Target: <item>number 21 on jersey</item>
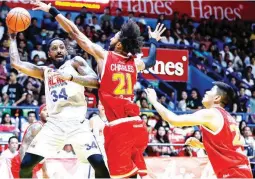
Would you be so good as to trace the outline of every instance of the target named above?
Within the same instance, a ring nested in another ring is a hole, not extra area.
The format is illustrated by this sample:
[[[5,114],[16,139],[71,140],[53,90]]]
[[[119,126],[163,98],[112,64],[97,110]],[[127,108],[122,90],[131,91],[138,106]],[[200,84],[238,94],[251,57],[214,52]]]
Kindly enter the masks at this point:
[[[113,82],[114,81],[118,81],[119,82],[117,87],[115,88],[114,93],[116,95],[132,95],[133,91],[132,90],[132,85],[131,74],[127,73],[114,73],[112,77]]]
[[[241,142],[241,137],[239,129],[237,125],[233,124],[231,124],[230,127],[231,132],[235,132],[235,136],[232,143],[233,143],[233,146],[240,146],[244,145],[242,141]]]

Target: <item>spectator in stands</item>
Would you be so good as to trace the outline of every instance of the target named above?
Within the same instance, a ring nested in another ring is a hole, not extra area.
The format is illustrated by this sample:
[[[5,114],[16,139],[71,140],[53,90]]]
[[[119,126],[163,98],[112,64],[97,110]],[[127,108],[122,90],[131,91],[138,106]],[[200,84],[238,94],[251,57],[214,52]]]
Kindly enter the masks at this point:
[[[253,158],[255,154],[255,141],[252,135],[252,133],[250,127],[246,126],[243,129],[243,139],[245,143],[245,145],[248,145],[246,146],[245,147],[246,154],[248,157],[252,157]]]
[[[130,11],[128,14],[128,20],[126,21],[131,20],[135,21],[134,14],[134,12]]]
[[[252,69],[252,72],[251,72],[254,78],[255,76],[255,56],[252,56],[250,65]]]
[[[175,156],[177,155],[176,151],[172,145],[170,146],[156,146],[156,145],[152,147],[153,152],[155,152],[155,155],[158,156]],[[154,143],[160,143],[171,144],[170,140],[169,142],[168,134],[164,127],[159,127],[159,129],[157,131],[155,139],[151,142]]]
[[[48,13],[44,13],[41,26],[42,29],[46,29],[48,31],[56,31],[58,28],[58,24],[55,19],[56,18],[54,18]]]
[[[7,93],[5,93],[2,95],[2,99],[0,105],[2,107],[6,107],[11,106],[11,104],[9,100],[9,95],[8,97]],[[2,108],[4,109],[0,109],[0,115],[2,115],[4,113],[9,113],[10,115],[11,111],[10,108]]]
[[[233,63],[235,71],[241,72],[241,70],[242,72],[244,68],[243,67],[243,63],[239,55],[238,56],[238,52],[237,49],[234,49],[233,52],[234,58]]]
[[[9,41],[7,37],[4,37],[1,42],[0,51],[0,57],[5,58],[8,62],[9,58]]]
[[[27,116],[27,120],[25,119],[26,120],[21,120],[21,135],[23,139],[24,132],[26,131],[26,130],[28,126],[37,121],[36,116],[36,115],[35,111],[29,111]]]
[[[254,82],[253,77],[251,72],[247,71],[245,73],[245,78],[243,79],[243,83],[244,82],[247,84],[249,85],[246,85],[246,88],[249,88],[254,86]]]
[[[171,37],[171,33],[170,29],[167,29],[165,32],[165,37],[164,35],[161,39],[161,42],[167,44],[175,44],[175,41],[173,37]]]
[[[161,23],[159,24],[164,24],[165,27],[168,28],[167,25],[166,21],[165,16],[164,14],[160,14],[157,20],[157,23],[155,24]]]
[[[234,55],[230,52],[229,45],[225,44],[224,46],[224,50],[220,51],[221,56],[222,54],[223,59],[225,59],[225,54],[228,53],[229,55],[229,60],[232,61],[234,60]]]
[[[178,103],[178,109],[182,111],[186,111],[187,109],[187,102],[188,96],[186,91],[182,91],[181,99]]]
[[[6,1],[2,1],[2,3],[0,7],[0,17],[1,19],[5,19],[7,15],[10,10],[10,8],[6,5]]]
[[[251,93],[252,93],[251,99],[250,97],[248,104],[249,103],[248,111],[247,112],[252,114],[249,116],[253,124],[255,124],[255,88],[253,88]]]
[[[104,21],[102,24],[102,31],[109,37],[112,33],[113,31],[110,21]]]
[[[5,58],[0,58],[0,92],[5,84],[6,84],[7,80],[7,75],[6,62]]]
[[[242,136],[243,134],[243,128],[247,126],[247,124],[245,120],[241,120],[243,121],[240,121],[239,126],[239,130],[241,134]]]
[[[17,155],[18,153],[18,138],[15,136],[13,136],[9,138],[8,143],[8,149],[7,149],[1,153],[1,158],[6,158],[10,159]]]
[[[149,108],[149,104],[147,99],[145,98],[140,98],[140,102],[141,106],[140,109],[144,111],[140,113],[143,114],[145,114],[149,117],[153,116],[154,114],[151,112],[148,111],[152,109]]]
[[[202,109],[202,105],[201,100],[199,93],[197,89],[193,88],[191,91],[191,98],[188,99],[187,104],[187,110],[195,110]]]
[[[1,126],[0,130],[3,132],[11,132],[15,134],[17,137],[18,135],[19,129],[17,129],[15,125],[12,122],[12,120],[9,113],[4,113],[2,116],[1,120],[1,124],[0,126]]]
[[[45,62],[46,62],[47,58],[46,53],[43,51],[42,46],[40,42],[37,42],[36,47],[31,53],[31,59],[34,59],[34,56],[37,55],[39,56],[40,60],[40,61]]]
[[[96,31],[101,30],[101,26],[98,24],[98,20],[96,15],[94,15],[92,16],[92,20],[91,24],[88,25],[93,26],[94,26]]]
[[[121,28],[121,27],[124,23],[124,19],[122,15],[122,9],[118,8],[116,10],[116,15],[113,20],[113,28],[115,33],[119,31]]]
[[[10,103],[11,101],[12,106],[17,106],[23,103],[23,102],[26,98],[26,94],[28,94],[24,91],[23,86],[22,86],[17,82],[17,78],[18,72],[14,69],[12,69],[10,73],[10,83],[8,87],[7,93],[9,97]]]
[[[87,8],[84,6],[83,6],[80,11],[79,16],[78,14],[75,18],[75,20],[79,18],[80,20],[80,25],[83,26],[85,25],[85,21],[87,17]]]
[[[96,42],[96,44],[97,44],[103,48],[106,49],[106,46],[107,38],[106,34],[102,33],[104,34],[101,34],[100,41]]]
[[[87,107],[90,108],[96,108],[97,104],[97,100],[95,94],[93,93],[93,89],[91,88],[85,88],[85,95],[88,99]]]
[[[26,41],[24,40],[20,40],[18,43],[18,49],[21,62],[22,61],[27,61],[25,62],[29,61],[29,57],[26,46],[27,46]]]
[[[160,127],[162,127],[167,131],[171,130],[170,129],[170,127],[169,123],[165,122],[167,121],[162,120],[162,119],[160,116],[159,119],[154,127],[155,130],[159,130]]]
[[[238,108],[237,112],[247,112],[248,104],[249,97],[245,94],[245,88],[243,87],[241,87],[239,93],[238,104]]]
[[[197,157],[205,157],[206,155],[206,154],[204,149],[191,147],[192,151],[195,152]],[[191,136],[189,137],[193,137],[197,139],[202,143],[202,136],[200,131],[199,130],[195,130]]]
[[[101,25],[104,24],[105,21],[109,21],[110,22],[111,21],[110,8],[111,7],[106,7],[104,10],[104,15],[103,13],[100,17]]]
[[[177,21],[174,25],[173,23],[174,26],[172,30],[172,35],[176,42],[180,39],[181,39],[181,35],[183,34],[183,30],[182,30],[180,25]]]
[[[166,102],[166,95],[160,95],[159,100],[158,98],[158,102],[164,106],[164,107],[168,108],[168,106]]]
[[[40,34],[41,30],[38,26],[38,19],[34,17],[31,19],[31,23],[29,27],[26,31],[26,37],[34,44],[36,44],[35,36],[36,34]]]

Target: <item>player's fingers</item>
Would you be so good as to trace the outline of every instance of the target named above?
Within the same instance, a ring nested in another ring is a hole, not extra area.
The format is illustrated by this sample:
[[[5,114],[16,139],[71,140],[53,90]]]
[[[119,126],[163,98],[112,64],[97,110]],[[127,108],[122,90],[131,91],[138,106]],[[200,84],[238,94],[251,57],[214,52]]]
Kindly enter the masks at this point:
[[[161,32],[162,28],[163,30],[164,24],[161,24],[158,30],[158,32]]]
[[[41,10],[41,8],[39,7],[35,7],[37,8],[32,8],[32,10]]]
[[[158,23],[155,29],[155,31],[157,31],[160,25],[160,23]]]
[[[166,27],[165,27],[160,31],[159,35],[161,36],[164,32],[166,29]]]

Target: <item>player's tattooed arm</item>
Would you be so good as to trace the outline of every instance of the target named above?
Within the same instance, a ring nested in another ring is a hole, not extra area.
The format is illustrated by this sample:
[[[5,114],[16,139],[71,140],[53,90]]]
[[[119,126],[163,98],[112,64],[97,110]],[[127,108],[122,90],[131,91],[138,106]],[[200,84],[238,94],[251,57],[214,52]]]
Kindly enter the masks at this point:
[[[39,123],[35,123],[31,125],[28,129],[25,136],[23,136],[23,141],[21,146],[19,150],[21,159],[22,160],[27,150],[35,136],[38,134],[42,127],[43,126]]]
[[[150,46],[149,54],[148,56],[141,59],[137,59],[136,62],[136,64],[138,71],[141,71],[149,68],[154,66],[156,62],[156,51],[158,43],[157,43],[161,38],[161,36],[166,29],[163,24],[158,23],[154,31],[152,32],[150,27],[148,26],[149,35],[150,39],[149,38]]]
[[[97,61],[102,60],[103,60],[106,55],[106,51],[101,47],[93,42],[83,34],[73,22],[69,20],[58,11],[55,7],[51,6],[51,4],[46,4],[42,2],[40,2],[40,0],[30,2],[33,4],[37,7],[32,10],[41,10],[47,12],[49,12],[59,23],[66,32],[69,33],[72,38],[75,39],[81,48],[93,56],[94,56]]]
[[[31,63],[21,61],[20,58],[17,46],[16,35],[15,33],[11,32],[10,33],[10,45],[9,50],[11,66],[17,70],[29,76],[40,79],[43,79],[44,75],[44,68],[46,67],[40,67],[35,65]]]

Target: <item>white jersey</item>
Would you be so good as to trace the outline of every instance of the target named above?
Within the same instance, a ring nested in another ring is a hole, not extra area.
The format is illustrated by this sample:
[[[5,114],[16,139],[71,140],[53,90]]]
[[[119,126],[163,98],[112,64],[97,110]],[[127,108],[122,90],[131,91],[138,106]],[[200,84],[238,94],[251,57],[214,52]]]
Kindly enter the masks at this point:
[[[80,85],[70,81],[65,81],[56,77],[54,74],[54,70],[50,68],[46,68],[44,72],[45,82],[45,92],[47,108],[48,114],[50,119],[67,120],[81,120],[85,119],[87,108],[87,104],[85,100],[84,91],[84,87]],[[58,70],[65,72],[74,76],[78,75],[78,73],[73,67],[70,60],[64,63]]]

